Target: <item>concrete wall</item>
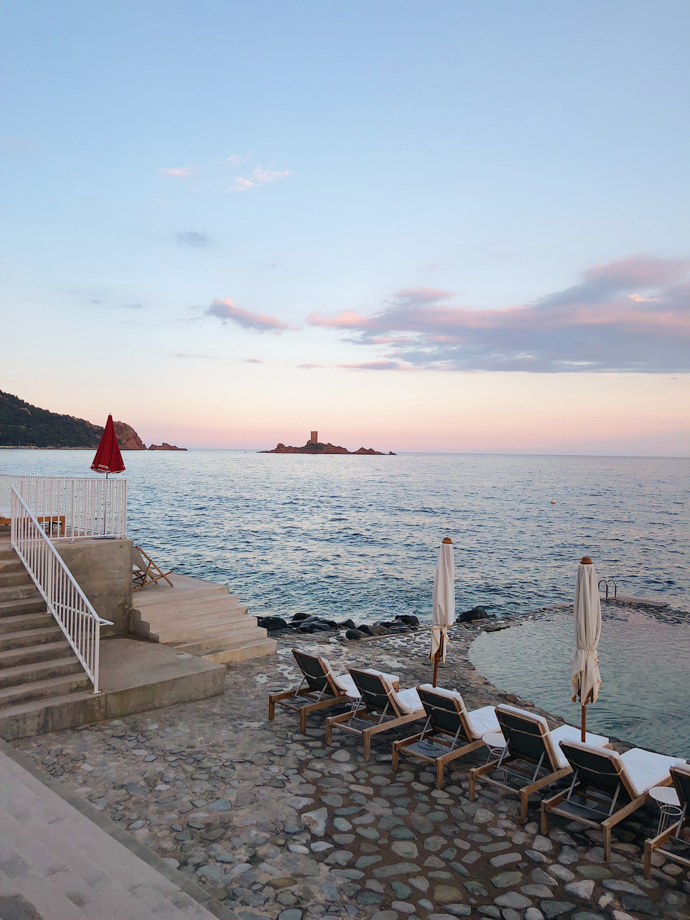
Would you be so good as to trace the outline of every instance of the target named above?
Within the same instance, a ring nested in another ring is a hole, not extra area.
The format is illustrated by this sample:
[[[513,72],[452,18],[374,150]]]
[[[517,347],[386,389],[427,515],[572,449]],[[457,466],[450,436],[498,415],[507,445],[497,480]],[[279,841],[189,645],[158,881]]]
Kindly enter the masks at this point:
[[[114,623],[113,627],[102,627],[101,636],[127,636],[130,632],[132,601],[132,585],[131,540],[112,538],[94,538],[70,543],[66,541],[57,541],[53,544],[98,614]]]

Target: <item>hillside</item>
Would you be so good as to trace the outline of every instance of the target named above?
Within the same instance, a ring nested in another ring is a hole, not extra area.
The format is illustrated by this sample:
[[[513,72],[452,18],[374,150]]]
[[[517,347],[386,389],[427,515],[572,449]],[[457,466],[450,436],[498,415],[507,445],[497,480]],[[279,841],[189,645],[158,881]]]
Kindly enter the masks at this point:
[[[0,391],[0,447],[73,448],[97,448],[104,428],[86,420],[51,412],[32,405],[11,394]],[[145,445],[131,426],[123,422],[114,421],[119,446],[124,450],[147,450]],[[179,449],[167,445],[163,449]]]

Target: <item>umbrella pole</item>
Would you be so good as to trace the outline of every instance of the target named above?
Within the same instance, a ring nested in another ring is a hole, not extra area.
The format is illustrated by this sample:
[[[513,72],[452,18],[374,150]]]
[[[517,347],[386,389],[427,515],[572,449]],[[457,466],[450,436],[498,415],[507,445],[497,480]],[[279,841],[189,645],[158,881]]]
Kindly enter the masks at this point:
[[[593,691],[590,690],[585,701],[581,703],[581,742],[585,744],[586,736],[586,708],[587,702],[591,701],[593,696]]]
[[[439,641],[439,646],[434,656],[434,667],[432,685],[435,689],[437,685],[438,670],[439,662],[443,657],[444,635],[442,630]]]
[[[586,703],[582,703],[581,708],[581,742],[585,744],[586,732]]]

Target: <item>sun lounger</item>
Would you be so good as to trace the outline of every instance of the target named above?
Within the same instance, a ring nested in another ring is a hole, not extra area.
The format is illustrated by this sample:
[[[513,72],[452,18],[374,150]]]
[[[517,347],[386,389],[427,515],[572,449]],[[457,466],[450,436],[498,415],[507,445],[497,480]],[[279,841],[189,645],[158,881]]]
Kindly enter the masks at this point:
[[[360,735],[363,740],[365,758],[369,759],[372,736],[424,717],[424,708],[415,688],[399,691],[394,688],[389,676],[370,670],[362,670],[351,668],[350,673],[361,698],[353,704],[350,712],[328,718],[326,722],[326,741],[329,745],[332,740],[332,732],[335,727]]]
[[[477,778],[481,776],[484,780],[505,790],[519,793],[521,806],[520,814],[522,821],[526,819],[529,796],[557,782],[572,771],[565,755],[558,746],[560,740],[580,738],[580,729],[565,724],[551,732],[545,718],[535,713],[501,704],[496,709],[496,714],[506,745],[499,758],[469,771],[469,798],[474,800]],[[598,748],[609,744],[609,738],[587,733],[587,739],[591,745]]]
[[[607,861],[611,856],[611,831],[614,826],[649,800],[649,790],[655,786],[671,784],[670,768],[676,765],[684,765],[685,761],[640,749],[632,749],[622,754],[574,740],[562,740],[560,746],[574,774],[569,788],[541,803],[541,832],[547,834],[549,812],[592,827],[600,827],[604,833],[604,854]]]
[[[310,655],[297,649],[291,650],[302,673],[302,680],[296,688],[278,693],[269,695],[269,707],[268,716],[269,720],[274,720],[276,703],[289,710],[299,713],[301,734],[306,733],[306,717],[314,711],[331,707],[335,705],[351,703],[361,697],[350,674],[336,676],[326,658]],[[389,680],[397,681],[397,675],[386,675]]]
[[[131,552],[132,558],[132,592],[136,591],[150,584],[156,583],[163,578],[172,588],[172,583],[167,576],[172,574],[172,570],[164,573],[150,557],[145,553],[141,547],[132,544]]]
[[[446,764],[483,746],[483,735],[501,731],[492,705],[468,713],[460,692],[436,688],[429,684],[424,684],[416,688],[427,718],[422,732],[393,744],[392,765],[394,771],[398,769],[399,754],[403,753],[436,764],[436,788],[442,788],[444,768]]]
[[[645,841],[645,849],[644,872],[646,878],[651,878],[651,855],[656,851],[666,858],[676,862],[685,867],[690,868],[690,764],[682,764],[670,767],[670,775],[678,797],[680,812],[678,819],[654,838]],[[662,850],[662,846],[668,842],[669,846]]]

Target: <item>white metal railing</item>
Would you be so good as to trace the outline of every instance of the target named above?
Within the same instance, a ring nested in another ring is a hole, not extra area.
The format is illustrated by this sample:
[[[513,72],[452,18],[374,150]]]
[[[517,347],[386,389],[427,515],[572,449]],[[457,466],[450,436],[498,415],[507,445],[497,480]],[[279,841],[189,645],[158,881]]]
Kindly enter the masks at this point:
[[[123,479],[95,478],[67,478],[0,474],[0,507],[9,507],[11,489],[16,489],[49,535],[54,539],[90,536],[105,536],[126,537],[127,517],[127,481]]]
[[[13,546],[51,612],[90,679],[95,693],[99,692],[99,670],[100,626],[113,624],[98,615],[53,545],[44,528],[17,489],[11,488],[11,541]]]

